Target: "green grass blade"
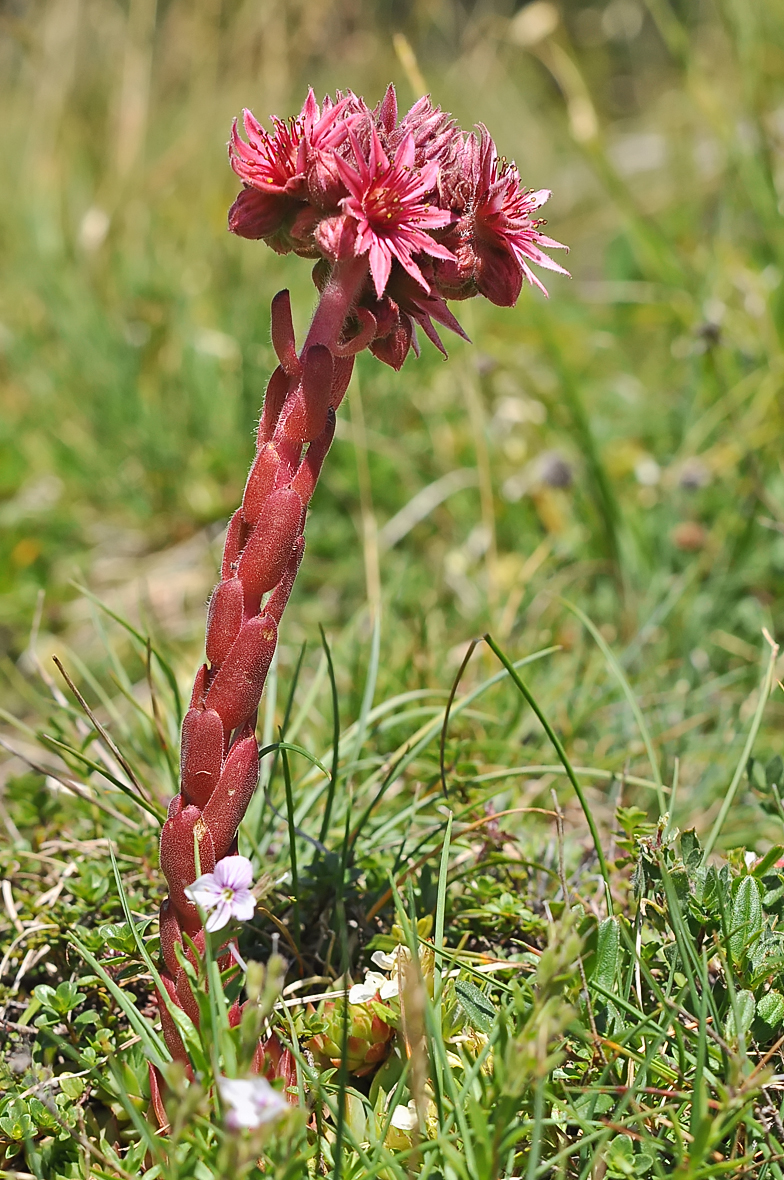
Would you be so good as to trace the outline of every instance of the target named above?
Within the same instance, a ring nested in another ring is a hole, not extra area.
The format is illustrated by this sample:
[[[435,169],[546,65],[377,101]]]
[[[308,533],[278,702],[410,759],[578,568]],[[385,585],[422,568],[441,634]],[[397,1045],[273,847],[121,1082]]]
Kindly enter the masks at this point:
[[[770,652],[765,672],[760,686],[758,702],[744,746],[734,774],[713,827],[703,848],[702,863],[706,863],[714,848],[734,801],[737,790],[747,766],[761,724],[764,711],[772,687],[774,670],[779,647],[770,641]]]
[[[139,1036],[151,1062],[158,1068],[162,1068],[172,1059],[162,1039],[142,1016],[138,1012],[135,1005],[115,982],[96,958],[81,942],[75,934],[69,933],[68,940],[99,977],[125,1014],[135,1033]]]
[[[320,630],[323,648],[327,663],[331,692],[333,735],[331,774],[319,838],[321,843],[325,843],[329,829],[337,781],[340,752],[340,722],[338,693],[331,651],[324,630],[320,624]]]
[[[610,669],[620,685],[634,716],[643,741],[656,785],[657,798],[660,814],[664,816],[666,809],[663,786],[659,764],[647,725],[634,693],[623,670],[614,654],[599,630],[588,616],[579,607],[562,597],[562,604],[577,617],[590,633],[603,655]]]
[[[99,764],[69,745],[47,734],[39,734],[39,740],[75,758],[90,769],[110,782],[129,799],[155,818],[162,825],[167,815],[153,803],[138,794],[128,785],[124,783]]]
[[[579,781],[576,776],[562,744],[532,695],[512,664],[489,634],[485,634],[485,640],[504,666],[515,684],[538,718],[564,767],[583,810],[592,838],[601,872],[605,885],[606,900],[609,914],[613,914],[613,908],[609,870],[603,850],[598,830],[590,808]]]
[[[375,694],[379,668],[381,631],[381,608],[379,604],[375,610],[370,655],[357,727],[352,753],[349,759],[346,774],[350,777],[351,771],[355,768],[365,741],[368,723],[368,717],[371,710]]]
[[[300,949],[301,937],[301,928],[299,890],[299,882],[296,843],[296,829],[294,817],[294,805],[292,787],[287,751],[284,747],[282,753],[282,760],[285,788],[289,844],[290,867],[292,883],[293,917],[294,928],[293,935],[296,946]]]

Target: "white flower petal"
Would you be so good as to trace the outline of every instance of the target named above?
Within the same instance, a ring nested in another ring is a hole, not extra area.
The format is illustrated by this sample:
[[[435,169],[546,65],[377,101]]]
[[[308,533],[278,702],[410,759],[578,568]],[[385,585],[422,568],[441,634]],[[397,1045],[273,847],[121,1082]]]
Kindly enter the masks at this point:
[[[216,864],[214,872],[215,879],[221,889],[228,888],[236,891],[249,889],[252,884],[253,875],[251,861],[243,856],[238,855],[225,857]]]
[[[379,989],[381,1000],[387,1000],[396,997],[399,993],[399,988],[397,980],[391,979],[393,980],[385,980],[383,984]]]
[[[226,901],[220,901],[207,921],[204,928],[208,932],[214,932],[226,926],[232,917],[232,910],[231,903]]]
[[[367,971],[363,982],[353,985],[349,992],[349,1002],[354,1003],[366,1003],[374,999],[390,981],[379,973],[371,971]],[[395,986],[395,995],[398,990]]]
[[[348,996],[350,1004],[363,1004],[368,1002],[373,999],[376,994],[377,988],[368,986],[366,982],[356,983],[349,989]]]
[[[241,890],[236,893],[231,903],[231,907],[234,918],[240,921],[248,921],[253,917],[256,903],[254,896],[247,890]]]
[[[418,1119],[415,1102],[412,1100],[405,1106],[399,1105],[394,1109],[391,1119],[391,1125],[401,1130],[410,1131],[416,1128],[418,1124]]]
[[[388,954],[380,950],[373,952],[370,960],[377,966],[386,971],[391,971],[396,964],[397,958],[396,953]]]
[[[217,904],[223,888],[217,883],[213,874],[203,874],[190,886],[185,888],[184,893],[193,903],[205,909],[209,909]]]

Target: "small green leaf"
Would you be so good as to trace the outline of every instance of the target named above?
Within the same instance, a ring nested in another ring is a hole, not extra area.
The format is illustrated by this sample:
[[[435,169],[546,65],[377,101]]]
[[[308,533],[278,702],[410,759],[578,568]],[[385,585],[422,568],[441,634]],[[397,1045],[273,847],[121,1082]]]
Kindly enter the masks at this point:
[[[489,1033],[492,1029],[496,1014],[496,1009],[486,995],[474,984],[467,980],[458,979],[455,984],[455,991],[460,1005],[463,1010],[468,1021],[472,1026],[482,1032]]]
[[[76,1007],[86,999],[85,995],[79,993],[77,985],[73,981],[67,980],[59,984],[49,1006],[62,1016],[66,1016]]]
[[[22,1113],[17,1118],[9,1117],[0,1118],[0,1128],[9,1139],[17,1142],[31,1137],[35,1132],[35,1125],[30,1117],[27,1113]]]
[[[773,786],[781,787],[784,783],[784,761],[781,756],[777,754],[766,764],[765,771],[765,776],[766,784],[769,789]]]
[[[648,819],[647,812],[634,805],[627,807],[617,807],[615,815],[616,821],[627,836],[632,839],[639,835],[645,835],[649,834],[653,826]]]
[[[729,947],[734,963],[740,963],[748,946],[760,933],[763,923],[762,906],[759,885],[755,877],[747,876],[740,880],[731,908]]]
[[[695,868],[701,863],[702,857],[702,850],[694,829],[690,829],[682,833],[680,841],[682,858],[687,868]]]
[[[757,1005],[757,1016],[773,1029],[784,1023],[784,996],[776,990],[772,990],[761,997]]]
[[[65,1096],[72,1101],[76,1101],[80,1098],[84,1091],[85,1085],[83,1079],[79,1077],[65,1075],[61,1075],[60,1080],[60,1089]]]
[[[74,1022],[75,1027],[80,1029],[90,1025],[96,1025],[100,1024],[100,1017],[95,1011],[86,1011],[77,1016]]]
[[[602,922],[599,927],[595,964],[591,973],[591,982],[602,988],[607,992],[613,993],[620,960],[620,928],[617,918],[609,917]]]
[[[731,1041],[742,1035],[746,1037],[754,1018],[756,1005],[753,993],[747,990],[737,992],[736,1004],[739,1027],[736,1029],[735,1012],[730,1008],[725,1024],[725,1036],[727,1040]]]
[[[45,984],[39,984],[33,990],[33,994],[39,1006],[55,1012],[59,1010],[54,1005],[55,990],[52,986]]]

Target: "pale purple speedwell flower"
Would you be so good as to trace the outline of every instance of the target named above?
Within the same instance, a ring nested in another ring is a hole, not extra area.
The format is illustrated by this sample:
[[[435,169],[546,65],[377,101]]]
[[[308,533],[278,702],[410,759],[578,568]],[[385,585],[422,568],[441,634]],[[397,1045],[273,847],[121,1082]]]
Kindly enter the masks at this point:
[[[256,1129],[279,1118],[287,1111],[288,1105],[283,1095],[271,1086],[266,1078],[259,1076],[246,1079],[231,1079],[223,1077],[218,1078],[218,1086],[220,1095],[225,1107],[225,1123],[230,1130],[238,1130],[242,1128]]]
[[[193,884],[184,890],[187,897],[204,911],[213,911],[204,928],[209,932],[220,930],[233,918],[239,921],[247,921],[253,916],[255,900],[251,892],[252,880],[252,864],[245,856],[233,855],[218,861],[213,872],[201,875]]]

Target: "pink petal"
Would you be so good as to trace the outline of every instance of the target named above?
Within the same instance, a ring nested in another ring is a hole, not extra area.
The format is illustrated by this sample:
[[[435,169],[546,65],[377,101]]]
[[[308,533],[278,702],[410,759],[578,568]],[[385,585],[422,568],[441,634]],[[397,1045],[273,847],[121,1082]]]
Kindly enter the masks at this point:
[[[412,168],[414,164],[415,154],[415,144],[413,134],[409,132],[404,138],[398,148],[395,154],[395,165],[399,168]]]
[[[195,904],[206,910],[216,905],[222,891],[222,887],[216,880],[214,874],[203,874],[190,886],[184,890],[187,897]]]
[[[372,175],[374,173],[377,175],[379,171],[388,169],[390,164],[389,160],[385,153],[375,125],[371,125],[370,170]]]
[[[433,256],[442,258],[448,261],[455,261],[455,255],[443,245],[427,237],[427,244],[421,243],[421,249],[425,252]]]
[[[355,201],[360,201],[363,193],[363,185],[362,178],[357,171],[338,155],[335,155],[335,163],[341,178],[351,194],[351,198]],[[349,129],[348,136],[353,139],[353,132]],[[357,216],[360,215],[352,209],[352,215]]]
[[[391,255],[389,245],[374,237],[369,253],[370,268],[378,298],[382,298],[391,270]]]
[[[548,248],[557,248],[569,251],[569,247],[548,237],[543,234],[537,234],[537,240],[540,245],[543,245]]]
[[[309,87],[307,96],[301,112],[301,116],[305,122],[306,127],[311,130],[315,122],[319,119],[320,113],[318,104],[312,87]]]
[[[248,891],[241,891],[234,895],[231,905],[233,915],[235,919],[242,922],[250,920],[254,915],[256,903],[253,894]]]
[[[252,885],[253,875],[251,862],[246,857],[237,855],[225,857],[216,864],[214,872],[215,880],[221,889],[228,888],[235,891],[246,890]]]
[[[408,249],[402,248],[393,242],[390,245],[393,252],[403,267],[417,282],[428,294],[430,291],[430,287],[416,263],[414,262]]]
[[[550,190],[543,189],[528,194],[527,200],[532,210],[538,209],[550,199],[552,195]]]
[[[539,288],[546,297],[549,298],[549,293],[540,280],[524,261],[522,263],[522,269],[525,276],[529,282]]]
[[[522,247],[513,242],[513,249],[521,264],[525,267],[525,258],[546,269],[571,277],[568,271],[535,247],[527,244]]]

